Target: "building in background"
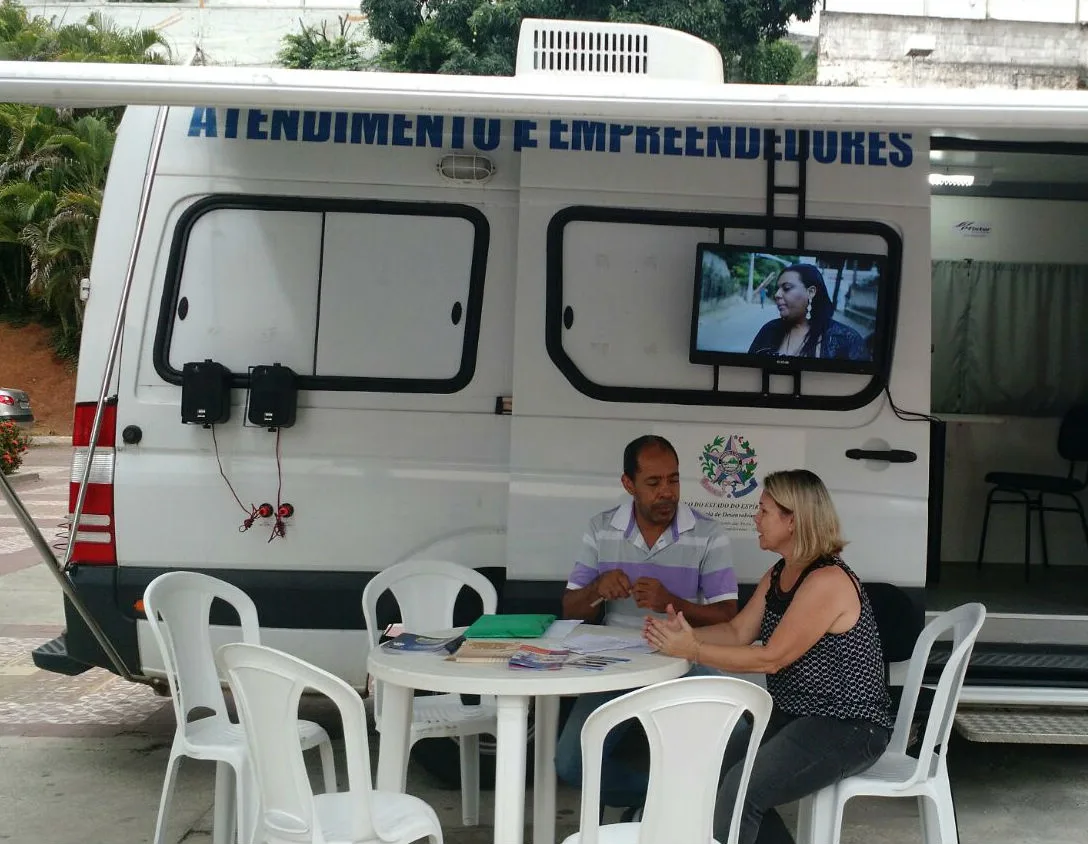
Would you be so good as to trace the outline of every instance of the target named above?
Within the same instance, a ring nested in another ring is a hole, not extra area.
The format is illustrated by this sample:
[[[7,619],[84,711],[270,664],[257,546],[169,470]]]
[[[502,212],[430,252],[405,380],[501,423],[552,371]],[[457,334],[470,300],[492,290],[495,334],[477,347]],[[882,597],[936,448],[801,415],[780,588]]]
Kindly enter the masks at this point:
[[[1088,0],[823,0],[817,4],[812,20],[805,22],[796,21],[791,30],[814,36],[818,33],[821,12],[879,14],[921,17],[1072,23],[1088,21]]]
[[[1088,0],[905,0],[877,3],[854,0],[826,0],[819,11],[817,84],[904,87],[932,87],[1078,89],[1088,85]]]

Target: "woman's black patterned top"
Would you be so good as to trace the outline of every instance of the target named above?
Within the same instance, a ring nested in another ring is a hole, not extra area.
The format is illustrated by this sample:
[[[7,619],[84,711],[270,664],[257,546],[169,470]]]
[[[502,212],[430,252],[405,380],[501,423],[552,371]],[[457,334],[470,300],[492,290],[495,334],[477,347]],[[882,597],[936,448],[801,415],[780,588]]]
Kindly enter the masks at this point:
[[[870,603],[855,574],[838,557],[825,557],[807,566],[790,592],[782,592],[779,581],[785,564],[782,559],[773,567],[759,637],[766,644],[781,621],[798,589],[810,573],[820,568],[837,566],[847,573],[857,590],[861,605],[860,617],[852,629],[843,633],[825,633],[813,647],[792,664],[767,677],[767,687],[777,708],[793,716],[820,716],[866,720],[888,728],[893,726],[879,634]]]

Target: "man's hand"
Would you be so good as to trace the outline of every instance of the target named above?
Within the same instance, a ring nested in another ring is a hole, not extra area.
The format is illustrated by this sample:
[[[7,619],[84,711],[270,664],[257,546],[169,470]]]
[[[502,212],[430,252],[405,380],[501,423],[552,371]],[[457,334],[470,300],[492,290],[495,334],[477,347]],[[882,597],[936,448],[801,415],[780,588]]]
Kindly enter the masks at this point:
[[[665,612],[669,604],[673,603],[676,599],[658,580],[648,577],[642,577],[635,581],[632,593],[638,607],[656,612]]]
[[[631,594],[631,584],[626,574],[621,569],[614,569],[600,576],[596,581],[597,594],[600,599],[609,600],[618,600],[626,598]]]

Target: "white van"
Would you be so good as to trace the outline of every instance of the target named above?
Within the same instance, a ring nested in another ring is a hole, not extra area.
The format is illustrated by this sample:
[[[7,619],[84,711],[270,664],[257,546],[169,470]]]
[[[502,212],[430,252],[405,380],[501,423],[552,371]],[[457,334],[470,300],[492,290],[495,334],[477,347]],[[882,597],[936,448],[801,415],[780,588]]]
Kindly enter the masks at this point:
[[[366,681],[360,593],[372,573],[413,556],[452,559],[495,575],[507,610],[555,609],[588,517],[619,501],[622,446],[643,432],[665,435],[679,450],[685,499],[728,524],[739,578],[750,588],[769,565],[750,523],[763,473],[801,465],[819,473],[832,491],[850,541],[846,558],[866,581],[896,584],[925,606],[928,564],[939,551],[942,455],[931,452],[930,400],[931,342],[931,135],[1060,140],[1088,135],[1088,95],[1077,92],[995,92],[726,86],[716,50],[686,35],[655,28],[526,20],[513,79],[266,70],[0,63],[0,100],[76,104],[128,103],[108,180],[91,275],[77,386],[72,502],[78,497],[116,316],[130,281],[126,315],[69,571],[74,586],[134,674],[162,673],[138,600],[149,580],[165,570],[200,569],[232,581],[255,597],[266,639],[361,685]],[[790,310],[772,295],[781,269],[800,263],[821,272],[826,296],[805,318],[833,331],[805,350],[778,329]],[[106,660],[68,601],[68,633],[36,654],[38,665],[71,672]],[[1077,685],[996,683],[990,677],[975,688],[977,701],[1082,705],[1088,697]],[[183,404],[217,417],[215,383],[222,372],[229,381],[229,418],[210,426],[183,421]],[[1022,642],[1021,614],[997,615],[992,640]],[[292,505],[281,524],[252,510]]]

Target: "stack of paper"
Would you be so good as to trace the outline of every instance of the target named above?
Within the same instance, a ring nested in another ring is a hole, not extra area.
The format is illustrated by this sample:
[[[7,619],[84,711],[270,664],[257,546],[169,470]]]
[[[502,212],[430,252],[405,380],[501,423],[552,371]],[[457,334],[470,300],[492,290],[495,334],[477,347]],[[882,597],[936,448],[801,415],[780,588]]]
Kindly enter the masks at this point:
[[[581,620],[574,620],[563,619],[552,622],[545,632],[542,638],[547,639],[554,639],[561,640],[568,636],[576,628],[583,623]]]
[[[650,653],[654,650],[639,636],[619,636],[603,634],[585,633],[574,633],[567,636],[563,641],[564,646],[573,652],[582,654],[599,653],[608,651],[623,650],[638,653]]]
[[[505,663],[518,651],[521,646],[518,642],[487,640],[466,640],[448,659],[456,662],[475,663]]]

